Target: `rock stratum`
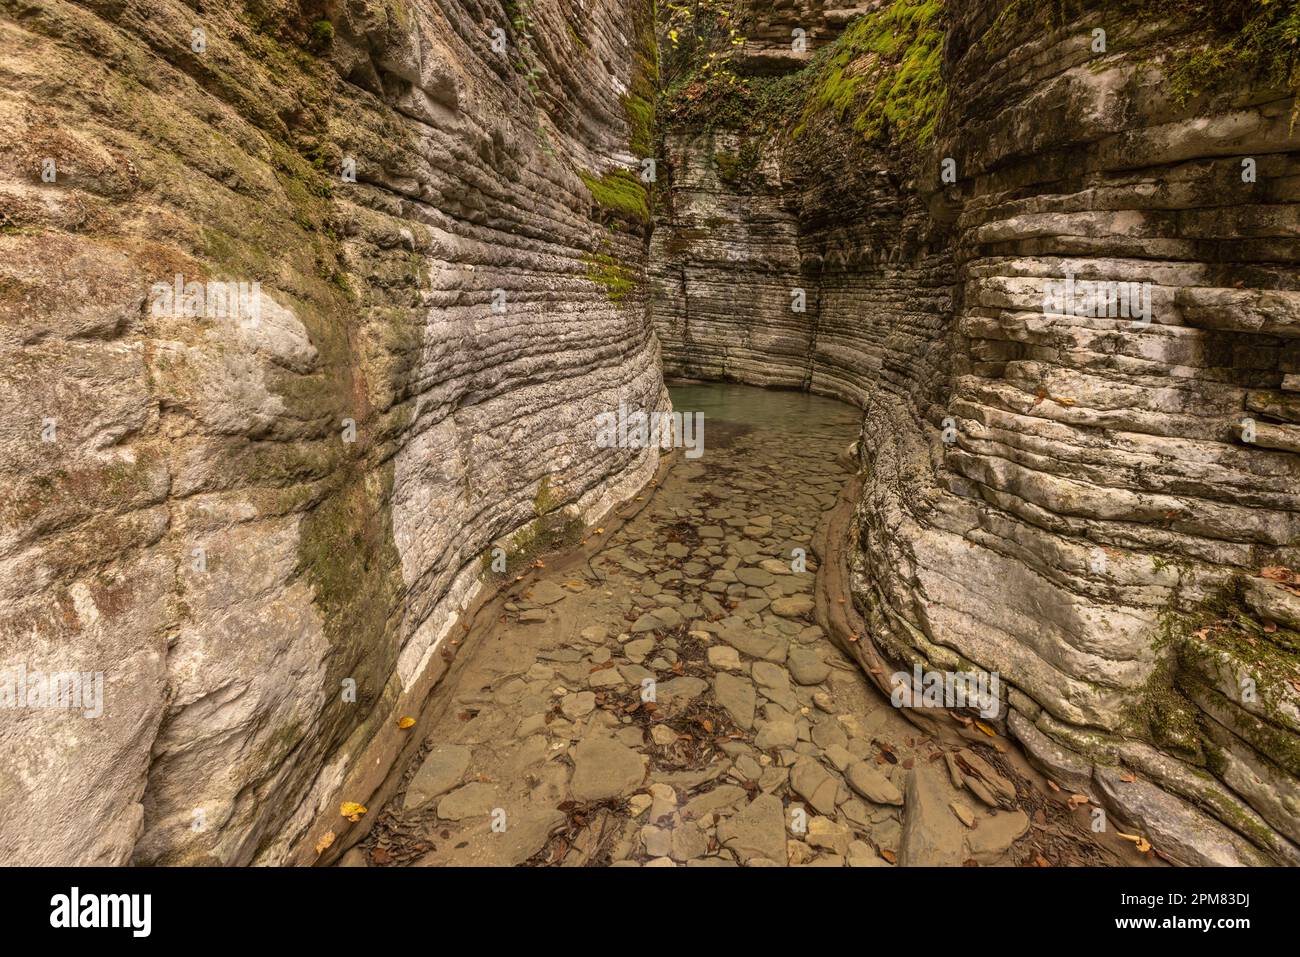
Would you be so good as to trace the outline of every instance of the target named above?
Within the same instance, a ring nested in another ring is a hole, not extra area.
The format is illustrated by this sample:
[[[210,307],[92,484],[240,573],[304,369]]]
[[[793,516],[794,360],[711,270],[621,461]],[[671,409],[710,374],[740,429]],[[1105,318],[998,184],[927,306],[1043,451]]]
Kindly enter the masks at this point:
[[[1224,59],[1204,89],[1186,89],[1199,51],[1226,42],[1196,23],[1146,3],[1074,3],[1064,20],[1038,20],[1020,4],[872,2],[857,21],[807,3],[759,19],[755,29],[769,39],[805,27],[813,56],[756,65],[747,40],[735,90],[697,73],[673,89],[661,126],[668,168],[651,247],[655,321],[668,373],[808,389],[855,401],[866,410],[857,453],[867,477],[856,514],[854,596],[876,649],[896,667],[999,672],[1007,698],[996,725],[1063,786],[1097,800],[1118,828],[1145,835],[1170,861],[1193,864],[1300,863],[1300,596],[1291,569],[1300,561],[1300,148],[1294,93]],[[1150,322],[1090,308],[1083,283],[1132,283],[1151,298]],[[927,131],[922,110],[902,111],[943,90]],[[1056,294],[1070,277],[1078,284],[1071,309]],[[858,99],[843,94],[852,77],[866,78]]]
[[[386,801],[385,778],[421,735],[399,730],[400,717],[423,718],[498,546],[514,563],[641,489],[659,464],[656,452],[596,447],[594,418],[621,405],[667,409],[662,372],[802,389],[847,399],[864,409],[851,588],[873,655],[898,668],[997,671],[1004,698],[989,730],[1016,739],[1043,771],[1177,864],[1300,863],[1300,542],[1300,147],[1292,55],[1268,39],[1285,10],[1229,0],[1207,21],[1204,3],[870,0],[857,7],[710,1],[662,9],[658,57],[650,9],[638,0],[253,0],[221,7],[168,0],[0,0],[0,597],[0,861],[19,864],[330,863],[344,848],[317,837],[346,802]],[[54,673],[102,682],[102,716],[6,705],[22,682],[39,692]],[[634,173],[650,155],[659,163],[652,197]],[[1142,312],[1112,316],[1105,293]]]
[[[0,396],[0,665],[28,673],[102,673],[103,715],[95,719],[35,708],[0,712],[0,859],[9,864],[274,863],[315,859],[301,838],[320,816],[336,821],[341,800],[365,801],[364,776],[396,751],[397,717],[416,712],[444,666],[441,649],[476,590],[492,546],[522,552],[546,515],[593,520],[643,484],[656,467],[657,452],[596,448],[592,420],[621,402],[653,410],[666,406],[656,343],[637,282],[645,257],[644,196],[607,175],[630,161],[653,55],[646,9],[631,0],[505,4],[430,0],[281,0],[197,5],[165,0],[8,0],[0,5]],[[213,282],[246,283],[242,312],[213,301]],[[187,310],[165,293],[180,281]]]

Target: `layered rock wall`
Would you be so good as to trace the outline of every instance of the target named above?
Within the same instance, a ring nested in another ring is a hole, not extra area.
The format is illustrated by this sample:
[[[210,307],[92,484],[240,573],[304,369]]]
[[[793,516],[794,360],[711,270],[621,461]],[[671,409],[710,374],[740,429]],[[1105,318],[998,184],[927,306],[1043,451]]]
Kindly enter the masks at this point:
[[[496,4],[454,0],[265,0],[195,7],[170,0],[28,0],[0,4],[0,352],[0,474],[0,669],[103,674],[102,716],[24,706],[0,711],[0,860],[12,864],[200,862],[228,864],[284,861],[318,816],[340,822],[341,784],[440,662],[447,634],[478,587],[484,552],[557,509],[592,519],[641,484],[656,466],[653,453],[595,448],[593,417],[624,402],[653,409],[665,403],[656,347],[637,282],[645,254],[643,224],[594,198],[588,186],[631,159],[628,92],[647,79],[646,10],[630,0]],[[245,310],[234,315],[186,294],[190,314],[163,293],[180,283],[246,282]]]
[[[1057,780],[1100,801],[1122,826],[1141,831],[1172,861],[1228,864],[1300,861],[1300,640],[1297,592],[1274,581],[1300,561],[1300,423],[1296,403],[1300,136],[1291,95],[1243,72],[1185,100],[1174,94],[1178,64],[1208,38],[1136,4],[1089,4],[1074,23],[998,20],[1007,3],[948,4],[942,73],[949,97],[930,147],[911,157],[872,147],[844,164],[843,133],[773,135],[758,149],[760,176],[732,189],[709,170],[741,134],[679,122],[665,134],[673,164],[673,221],[655,236],[667,265],[656,262],[656,317],[668,371],[819,389],[863,404],[862,462],[868,476],[858,511],[854,596],[885,656],[898,665],[997,671],[1009,694],[998,729],[1015,737]],[[1151,322],[1086,308],[1086,281],[1107,289],[1151,294]],[[790,314],[786,286],[810,287],[808,313]],[[1078,282],[1070,309],[1052,302],[1070,278]],[[878,69],[867,55],[848,64],[845,73]],[[879,189],[864,186],[863,168],[876,172]],[[1107,30],[1107,50],[1095,49],[1097,27]]]

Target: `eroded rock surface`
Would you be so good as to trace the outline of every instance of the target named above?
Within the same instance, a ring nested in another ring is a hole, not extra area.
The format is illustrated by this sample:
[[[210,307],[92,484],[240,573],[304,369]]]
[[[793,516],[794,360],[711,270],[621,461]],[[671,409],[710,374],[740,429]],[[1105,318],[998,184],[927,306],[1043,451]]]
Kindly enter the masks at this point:
[[[1181,50],[1212,39],[1203,27],[1168,21],[1156,5],[1120,4],[1065,24],[1031,19],[991,26],[1007,4],[986,0],[948,6],[938,75],[949,96],[930,137],[892,136],[851,100],[843,116],[804,108],[843,76],[810,68],[779,87],[763,75],[804,68],[804,62],[737,64],[747,93],[716,97],[707,83],[685,87],[664,130],[669,184],[654,239],[655,320],[670,372],[812,388],[858,402],[866,410],[858,450],[866,481],[858,512],[854,594],[877,648],[897,667],[999,672],[1005,691],[999,719],[1062,784],[1105,801],[1120,823],[1143,827],[1153,803],[1101,785],[1093,773],[1119,765],[1185,806],[1161,834],[1168,858],[1188,863],[1298,862],[1300,634],[1293,627],[1295,585],[1255,577],[1300,563],[1300,460],[1297,456],[1297,166],[1300,148],[1293,96],[1243,71],[1181,101],[1176,92]],[[1083,314],[1083,283],[1132,284],[1151,300],[1151,317]],[[894,68],[903,58],[877,60],[864,46],[832,48],[844,76]],[[1046,305],[1070,276],[1077,284],[1071,309]],[[795,8],[786,23],[821,28],[818,11]],[[778,16],[763,14],[758,34],[775,38]],[[1114,40],[1107,52],[1092,49],[1098,26]],[[933,35],[915,40],[916,51],[939,50]]]
[[[482,555],[548,513],[596,517],[652,475],[656,451],[595,447],[593,417],[620,404],[656,410],[664,401],[656,346],[635,281],[643,263],[644,233],[634,214],[595,201],[588,184],[630,161],[629,92],[646,83],[646,11],[637,2],[531,3],[530,41],[502,7],[445,0],[191,5],[167,0],[37,0],[0,12],[0,359],[0,481],[0,666],[104,673],[103,716],[90,721],[64,711],[6,710],[0,716],[0,859],[15,864],[284,862],[311,822],[366,794],[340,794],[368,747],[390,748],[398,715],[418,707],[443,666],[438,647],[477,587]],[[244,282],[259,314],[177,306],[158,297],[180,277],[183,283]],[[507,51],[493,49],[493,26],[506,29]]]

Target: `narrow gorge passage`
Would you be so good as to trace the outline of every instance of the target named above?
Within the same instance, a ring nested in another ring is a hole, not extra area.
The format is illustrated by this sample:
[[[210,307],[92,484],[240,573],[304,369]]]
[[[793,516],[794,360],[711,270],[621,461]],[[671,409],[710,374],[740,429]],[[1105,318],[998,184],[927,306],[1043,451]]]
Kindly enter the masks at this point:
[[[913,865],[1004,867],[987,879],[1016,901],[1042,868],[1120,864],[1086,889],[1091,915],[1122,878],[1165,893],[1192,868],[1300,866],[1300,0],[464,0],[0,0],[0,866],[186,868],[318,867],[320,880],[431,880],[430,864],[501,864],[521,883],[545,866],[873,866],[873,892],[920,880]],[[671,443],[628,439],[627,415],[692,425]]]
[[[344,857],[343,865],[761,865],[874,866],[944,864],[1119,863],[1119,855],[1100,846],[998,749],[938,741],[906,721],[812,621],[817,562],[809,544],[850,476],[844,454],[859,429],[860,411],[846,404],[805,394],[726,384],[669,384],[675,411],[704,414],[702,456],[677,455],[660,482],[619,511],[630,516],[593,554],[557,555],[508,590],[458,648],[422,751],[368,838]],[[974,773],[988,786],[957,790],[953,774]]]

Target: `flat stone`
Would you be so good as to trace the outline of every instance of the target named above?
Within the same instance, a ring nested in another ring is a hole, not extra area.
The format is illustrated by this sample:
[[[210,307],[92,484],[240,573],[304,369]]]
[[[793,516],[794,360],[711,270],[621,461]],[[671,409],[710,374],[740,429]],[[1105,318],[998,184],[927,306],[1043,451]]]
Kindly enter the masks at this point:
[[[758,632],[745,625],[730,624],[718,630],[718,637],[735,648],[743,655],[780,664],[785,660],[789,645],[787,640]]]
[[[760,727],[754,741],[755,746],[761,750],[768,750],[774,748],[793,747],[798,740],[798,729],[794,722],[786,721],[769,721],[763,723]]]
[[[437,807],[437,815],[440,819],[458,821],[471,817],[489,815],[497,803],[497,792],[494,786],[478,782],[473,782],[449,793],[440,800]]]
[[[544,580],[537,583],[530,588],[526,595],[529,600],[536,604],[544,606],[551,605],[568,597],[569,593],[557,583],[549,580]]]
[[[975,823],[975,815],[972,809],[961,801],[952,801],[949,806],[958,819],[967,827],[974,827]]]
[[[575,770],[569,787],[575,799],[582,801],[604,800],[630,792],[640,785],[645,776],[645,767],[642,756],[635,751],[610,738],[598,737],[581,740],[573,751],[573,758]]]
[[[735,573],[737,579],[744,584],[756,587],[764,587],[772,584],[775,580],[773,574],[761,568],[742,568],[737,569]]]
[[[734,806],[746,797],[747,793],[745,789],[734,785],[724,784],[716,787],[712,790],[691,799],[682,809],[683,818],[698,819],[707,814],[714,813]]]
[[[687,674],[658,684],[656,690],[656,702],[662,704],[680,700],[687,700],[697,697],[708,689],[708,683],[702,679]]]
[[[471,758],[471,748],[462,745],[442,744],[432,748],[411,780],[404,797],[403,808],[409,809],[421,806],[440,796],[459,784],[469,766]]]
[[[902,806],[905,798],[896,785],[867,761],[859,761],[849,766],[846,777],[851,788],[864,798],[877,804]]]
[[[593,692],[583,691],[584,692],[571,693],[563,697],[560,704],[561,713],[571,720],[576,720],[591,713],[595,707],[595,696]]]
[[[661,746],[667,746],[676,742],[678,738],[677,732],[666,725],[662,724],[655,724],[651,730],[651,737],[654,742]]]
[[[707,835],[700,825],[692,821],[685,821],[679,826],[673,829],[671,836],[671,846],[670,855],[677,861],[685,862],[695,858],[703,857],[709,851],[709,840]]]
[[[790,674],[798,684],[806,686],[821,684],[830,674],[831,668],[824,660],[822,654],[815,649],[803,646],[795,646],[789,650],[786,662]]]
[[[624,683],[624,679],[617,668],[604,668],[592,672],[588,675],[587,682],[590,688],[602,688],[616,686]]]
[[[658,608],[651,612],[651,615],[660,621],[663,627],[670,628],[676,628],[684,623],[684,618],[675,608],[666,606]]]
[[[842,725],[837,721],[824,719],[819,721],[813,728],[811,734],[812,741],[819,747],[825,750],[835,747],[847,748],[849,738]]]
[[[790,783],[793,790],[807,801],[819,815],[830,816],[834,814],[840,787],[834,777],[815,759],[808,757],[801,757],[796,762],[790,772]]]
[[[1017,810],[995,814],[980,821],[977,827],[968,834],[967,841],[973,858],[981,864],[992,864],[1005,853],[1017,839],[1029,829],[1029,818],[1022,810]]]
[[[718,673],[714,679],[714,696],[726,711],[739,728],[748,729],[753,728],[756,693],[753,683],[746,677],[727,673]]]
[[[718,843],[734,852],[742,862],[752,865],[756,860],[766,860],[781,865],[786,864],[786,826],[783,806],[780,799],[770,794],[761,794],[736,814],[717,826]]]
[[[653,857],[666,857],[670,854],[672,847],[672,831],[652,825],[646,825],[641,830],[641,840],[646,853]]]
[[[805,616],[812,612],[814,605],[813,598],[806,596],[800,595],[780,598],[771,603],[771,611],[775,614],[787,618],[795,618]]]
[[[906,784],[906,809],[898,850],[898,863],[902,866],[958,866],[964,861],[963,840],[965,829],[948,810],[949,799],[940,773],[927,766],[918,766],[911,773]]]
[[[766,661],[758,661],[751,667],[751,677],[760,687],[781,690],[789,690],[789,673],[779,665]]]
[[[853,840],[853,834],[847,826],[824,816],[818,815],[809,819],[806,840],[810,846],[828,849],[841,856],[846,855]]]
[[[654,650],[656,643],[654,639],[648,637],[629,641],[623,647],[623,653],[628,660],[638,664],[642,663],[649,654]]]
[[[666,783],[656,782],[651,784],[649,789],[652,801],[649,821],[656,822],[667,816],[672,816],[677,810],[677,796],[673,787]]]
[[[844,747],[837,744],[829,747],[825,749],[823,755],[838,771],[845,772],[856,760],[852,754]]]
[[[743,665],[736,649],[727,645],[715,645],[708,648],[707,653],[708,664],[715,669],[731,671],[743,669]]]

